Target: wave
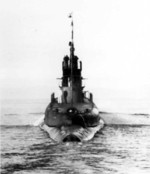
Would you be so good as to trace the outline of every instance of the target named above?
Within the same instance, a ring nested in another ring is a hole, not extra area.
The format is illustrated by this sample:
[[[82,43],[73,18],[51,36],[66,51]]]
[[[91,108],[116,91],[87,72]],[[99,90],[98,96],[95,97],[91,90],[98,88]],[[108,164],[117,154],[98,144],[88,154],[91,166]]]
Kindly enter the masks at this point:
[[[33,125],[39,120],[41,120],[41,116],[43,119],[44,115],[43,113],[42,115],[42,111],[41,113],[40,111],[38,115],[34,114],[30,115],[32,114],[15,114],[17,115],[10,113],[12,114],[3,115],[1,118],[0,126],[1,125],[7,125],[14,126],[18,125],[16,126],[29,125]]]
[[[114,113],[104,112],[100,112],[100,115],[101,117],[104,121],[106,125],[150,125],[150,115],[148,114],[134,114],[118,113]]]
[[[43,115],[45,113],[41,112],[36,112],[38,113],[34,112],[36,113],[27,113],[30,115]]]
[[[129,113],[124,113],[114,112],[100,111],[99,114],[122,114],[131,115],[144,116],[150,116],[150,114],[144,113],[131,113],[133,114]]]
[[[0,128],[3,129],[16,128],[30,128],[34,126],[32,125],[28,125],[30,124],[26,125],[0,125]]]
[[[8,114],[3,114],[6,116],[16,116],[20,115],[15,113],[12,113]]]
[[[4,114],[4,116],[19,116],[21,114],[13,113],[7,113],[9,114]],[[41,112],[37,112],[33,113],[28,113],[28,115],[43,115],[45,113]]]
[[[142,116],[150,116],[150,114],[140,113],[135,113],[130,115]]]

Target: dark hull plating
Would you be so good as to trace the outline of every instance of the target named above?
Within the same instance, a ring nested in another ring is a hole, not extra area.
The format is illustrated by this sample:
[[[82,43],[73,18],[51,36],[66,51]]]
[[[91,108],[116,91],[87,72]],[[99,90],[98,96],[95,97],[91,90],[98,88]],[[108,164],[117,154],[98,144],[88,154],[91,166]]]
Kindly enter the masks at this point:
[[[94,104],[89,102],[87,103],[83,102],[85,103],[82,103],[74,104],[74,107],[71,107],[70,104],[55,104],[53,105],[50,103],[47,108],[45,114],[44,122],[41,126],[41,128],[48,132],[50,138],[56,142],[60,142],[75,141],[79,142],[80,141],[85,141],[90,140],[94,136],[96,132],[103,128],[104,124],[103,120],[100,117],[99,112],[95,105]]]

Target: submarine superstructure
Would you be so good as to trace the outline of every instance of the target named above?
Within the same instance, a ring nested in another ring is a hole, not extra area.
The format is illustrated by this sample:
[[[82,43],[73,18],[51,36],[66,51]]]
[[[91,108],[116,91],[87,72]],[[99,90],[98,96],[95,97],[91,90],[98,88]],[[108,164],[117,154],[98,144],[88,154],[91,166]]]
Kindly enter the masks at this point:
[[[62,66],[62,78],[60,78],[61,82],[61,86],[59,86],[61,93],[61,100],[60,102],[53,92],[51,95],[51,100],[46,109],[44,119],[40,126],[43,129],[48,133],[50,138],[56,142],[79,141],[85,141],[89,140],[93,138],[96,132],[100,131],[104,127],[104,123],[100,116],[98,109],[93,101],[93,94],[89,92],[83,91],[84,87],[82,84],[83,77],[82,76],[82,63],[79,59],[75,54],[74,41],[73,19],[71,15],[70,17],[72,18],[71,23],[72,28],[71,33],[71,41],[69,42],[70,50],[70,56],[66,55],[63,59]]]

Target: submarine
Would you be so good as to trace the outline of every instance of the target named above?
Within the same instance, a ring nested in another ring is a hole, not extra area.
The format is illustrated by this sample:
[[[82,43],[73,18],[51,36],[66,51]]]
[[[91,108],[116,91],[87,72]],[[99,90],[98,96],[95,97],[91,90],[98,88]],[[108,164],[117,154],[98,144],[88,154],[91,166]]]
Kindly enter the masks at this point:
[[[62,71],[61,84],[59,87],[61,92],[60,101],[58,101],[58,97],[55,96],[55,93],[52,92],[50,102],[46,108],[43,121],[40,125],[40,128],[47,132],[50,138],[55,142],[71,142],[69,141],[77,142],[81,142],[91,140],[97,132],[101,131],[104,126],[104,122],[101,117],[99,111],[97,107],[93,101],[93,94],[87,91],[84,91],[84,87],[82,84],[83,79],[82,74],[82,61],[79,61],[79,58],[75,55],[74,38],[74,29],[73,18],[70,14],[71,22],[71,40],[69,43],[70,51],[70,55],[64,56],[62,63]]]

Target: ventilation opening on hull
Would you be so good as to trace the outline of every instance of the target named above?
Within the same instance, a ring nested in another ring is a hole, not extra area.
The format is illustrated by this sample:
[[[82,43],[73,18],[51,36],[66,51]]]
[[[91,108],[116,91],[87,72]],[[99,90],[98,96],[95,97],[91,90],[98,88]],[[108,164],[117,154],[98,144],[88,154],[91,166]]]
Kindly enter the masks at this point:
[[[63,140],[63,142],[80,142],[81,140],[76,136],[71,134],[71,135],[66,136]]]

